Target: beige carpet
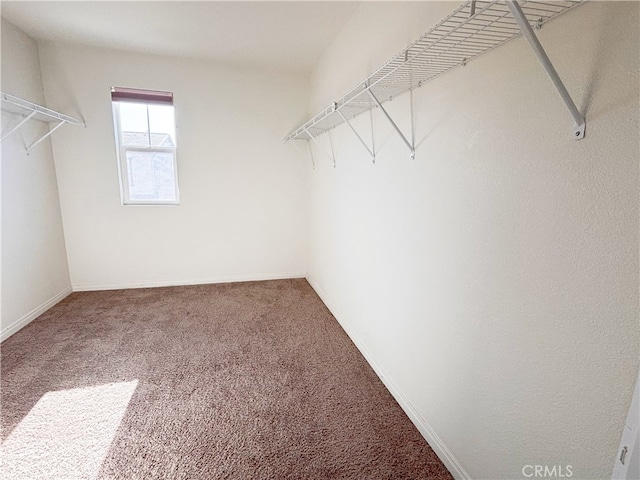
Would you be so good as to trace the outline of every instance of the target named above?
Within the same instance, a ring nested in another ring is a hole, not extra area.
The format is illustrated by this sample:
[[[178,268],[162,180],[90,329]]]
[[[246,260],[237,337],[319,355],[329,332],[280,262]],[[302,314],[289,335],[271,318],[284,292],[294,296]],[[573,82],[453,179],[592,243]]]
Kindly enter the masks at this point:
[[[1,347],[2,478],[131,479],[443,479],[452,478],[306,281],[302,279],[213,285],[75,293],[4,342]]]

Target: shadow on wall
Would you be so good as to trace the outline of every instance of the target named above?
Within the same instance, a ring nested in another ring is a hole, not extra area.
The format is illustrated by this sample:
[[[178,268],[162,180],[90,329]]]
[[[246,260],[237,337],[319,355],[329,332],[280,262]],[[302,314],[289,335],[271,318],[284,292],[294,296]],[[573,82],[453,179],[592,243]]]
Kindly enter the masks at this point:
[[[620,62],[618,52],[625,51],[624,45],[629,41],[623,33],[628,30],[612,22],[605,16],[597,16],[599,24],[584,27],[589,29],[589,38],[593,39],[595,55],[590,71],[585,80],[586,84],[583,96],[579,109],[583,114],[590,121],[609,115],[610,113],[635,102],[635,97],[632,93],[624,96],[625,92],[632,92],[628,89],[618,89],[609,93],[614,96],[610,100],[597,105],[601,108],[592,111],[595,92],[606,90],[603,84],[603,76],[608,72],[615,71],[617,67],[624,68],[629,65],[633,66],[638,61]],[[629,76],[629,82],[638,82],[638,72],[628,67],[624,74]],[[637,7],[634,15],[625,17],[628,23],[637,23],[637,17],[640,7]]]

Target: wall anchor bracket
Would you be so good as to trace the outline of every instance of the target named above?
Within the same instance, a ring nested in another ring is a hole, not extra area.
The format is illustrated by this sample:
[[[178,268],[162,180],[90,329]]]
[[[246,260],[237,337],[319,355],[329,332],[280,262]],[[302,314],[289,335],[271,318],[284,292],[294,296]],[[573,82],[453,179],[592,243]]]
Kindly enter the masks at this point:
[[[553,83],[574,120],[575,124],[573,131],[573,138],[577,140],[584,138],[585,130],[585,120],[582,114],[580,113],[546,53],[534,32],[517,0],[506,0],[506,4],[517,23],[522,33],[544,68]],[[542,24],[539,20],[538,24]]]

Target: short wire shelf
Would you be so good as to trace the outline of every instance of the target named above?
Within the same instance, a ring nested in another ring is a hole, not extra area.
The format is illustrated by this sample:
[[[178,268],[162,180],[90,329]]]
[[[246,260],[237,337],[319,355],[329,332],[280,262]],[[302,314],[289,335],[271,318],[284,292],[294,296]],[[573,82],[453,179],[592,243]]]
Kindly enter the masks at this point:
[[[18,97],[0,91],[2,106],[2,110],[6,112],[18,115],[24,118],[7,132],[3,134],[0,142],[4,140],[30,120],[34,120],[49,123],[58,123],[28,147],[27,152],[35,146],[49,136],[56,130],[64,124],[69,124],[83,127],[87,127],[83,121]]]

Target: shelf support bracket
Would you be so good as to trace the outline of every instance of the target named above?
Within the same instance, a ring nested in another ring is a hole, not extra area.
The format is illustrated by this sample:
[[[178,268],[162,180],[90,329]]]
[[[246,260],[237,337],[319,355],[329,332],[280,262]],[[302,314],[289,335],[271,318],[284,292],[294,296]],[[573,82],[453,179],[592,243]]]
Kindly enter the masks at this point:
[[[0,142],[4,141],[7,138],[18,129],[32,118],[38,112],[34,111],[24,118],[15,126],[0,139]]]
[[[339,115],[343,120],[351,129],[356,136],[360,141],[372,158],[373,162],[374,164],[375,162],[375,153],[369,147],[364,140],[358,133],[352,125],[342,113],[342,112],[336,109],[336,110]]]
[[[296,139],[292,139],[289,141],[291,141],[295,148],[299,151],[302,156],[306,156],[302,149],[298,146],[295,142]],[[315,164],[314,160],[308,140],[306,140],[307,146],[308,146],[311,160],[312,166],[315,170]]]
[[[550,77],[575,122],[573,133],[574,139],[578,140],[583,138],[585,133],[585,119],[579,111],[538,39],[521,8],[517,0],[506,0],[506,4],[514,18],[518,24],[523,35]]]
[[[393,120],[373,93],[370,88],[366,88],[369,95],[378,107],[380,108],[384,115],[409,149],[411,153],[410,154],[411,159],[415,159],[415,150],[414,146],[410,143]]]
[[[28,152],[34,147],[41,142],[51,135],[59,128],[64,124],[67,123],[63,120],[62,120],[52,128],[44,135],[41,137],[27,148],[27,152]]]
[[[317,140],[306,128],[304,130],[323,153],[332,161],[334,167],[334,169],[336,165],[335,158],[336,157],[331,154],[329,154],[326,150]]]

